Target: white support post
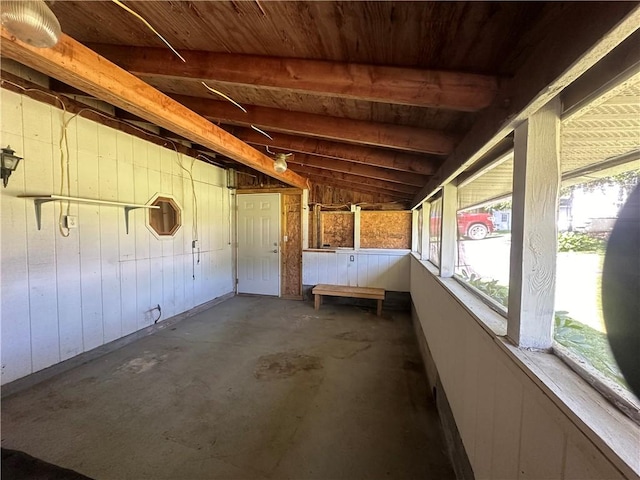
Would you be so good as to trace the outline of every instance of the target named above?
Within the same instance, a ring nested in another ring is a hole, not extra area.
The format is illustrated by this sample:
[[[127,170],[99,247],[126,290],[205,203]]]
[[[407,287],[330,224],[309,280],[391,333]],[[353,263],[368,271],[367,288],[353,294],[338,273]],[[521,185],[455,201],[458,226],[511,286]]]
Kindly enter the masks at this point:
[[[411,249],[414,253],[418,251],[419,229],[419,220],[420,210],[415,208],[412,212],[412,228],[411,245]]]
[[[301,202],[302,202],[301,216],[302,218],[302,249],[305,250],[309,248],[309,207],[308,203],[309,195],[309,189],[303,189]]]
[[[360,250],[360,237],[361,215],[361,206],[355,206],[355,210],[352,205],[352,210],[354,213],[354,250]]]
[[[429,239],[430,232],[430,217],[431,203],[425,201],[422,206],[423,215],[422,236],[421,260],[429,260],[430,238]]]
[[[561,101],[557,98],[550,102],[516,128],[515,133],[512,211],[513,216],[512,225],[508,314],[508,337],[519,346],[526,348],[547,349],[551,347],[554,312],[557,240],[557,211],[560,180],[560,119]]]
[[[440,247],[440,277],[452,277],[455,271],[457,243],[457,187],[450,183],[443,185],[442,194],[442,227]]]

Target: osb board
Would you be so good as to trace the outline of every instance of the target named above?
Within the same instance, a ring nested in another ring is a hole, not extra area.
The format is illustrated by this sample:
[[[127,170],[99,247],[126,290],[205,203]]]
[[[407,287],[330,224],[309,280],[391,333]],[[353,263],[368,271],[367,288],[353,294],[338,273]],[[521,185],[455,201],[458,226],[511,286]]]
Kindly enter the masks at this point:
[[[301,215],[301,199],[300,195],[293,195],[285,194],[283,197],[283,207],[284,233],[287,237],[287,241],[283,243],[283,282],[282,295],[287,296],[301,296],[302,254]]]
[[[412,215],[411,211],[386,211],[382,212],[366,211],[361,211],[361,217],[360,238],[361,248],[378,248],[401,249],[407,249],[411,248],[412,223]]]
[[[350,212],[321,212],[321,231],[322,245],[328,245],[331,247],[354,247],[354,214]]]

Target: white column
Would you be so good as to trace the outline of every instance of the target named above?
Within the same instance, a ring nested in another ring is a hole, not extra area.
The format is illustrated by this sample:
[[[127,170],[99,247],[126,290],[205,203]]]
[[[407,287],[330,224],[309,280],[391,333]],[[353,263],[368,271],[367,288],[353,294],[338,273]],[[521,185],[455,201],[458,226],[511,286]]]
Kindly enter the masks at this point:
[[[425,201],[422,206],[423,214],[422,239],[421,256],[422,260],[429,260],[430,238],[429,239],[430,232],[430,217],[431,203]]]
[[[411,250],[416,253],[418,249],[419,229],[419,216],[420,212],[417,208],[412,211],[412,227],[411,246]]]
[[[450,183],[444,185],[442,191],[442,226],[440,250],[440,277],[449,277],[453,276],[455,269],[457,242],[457,221],[456,217],[457,209],[457,187]]]
[[[515,129],[514,164],[512,208],[512,226],[508,315],[508,337],[520,347],[546,349],[551,348],[555,297],[555,276],[557,244],[557,225],[558,195],[561,176],[560,171],[560,99],[555,98]]]
[[[352,206],[352,210],[354,213],[354,249],[359,251],[360,247],[360,237],[361,215],[361,206]]]

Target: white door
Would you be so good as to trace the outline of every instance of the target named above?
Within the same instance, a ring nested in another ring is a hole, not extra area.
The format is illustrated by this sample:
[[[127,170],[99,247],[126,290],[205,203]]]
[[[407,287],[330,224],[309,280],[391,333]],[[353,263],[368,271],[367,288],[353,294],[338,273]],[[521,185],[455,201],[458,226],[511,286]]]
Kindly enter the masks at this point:
[[[237,289],[238,293],[245,293],[280,296],[280,250],[279,246],[280,228],[280,194],[238,194],[238,282]]]

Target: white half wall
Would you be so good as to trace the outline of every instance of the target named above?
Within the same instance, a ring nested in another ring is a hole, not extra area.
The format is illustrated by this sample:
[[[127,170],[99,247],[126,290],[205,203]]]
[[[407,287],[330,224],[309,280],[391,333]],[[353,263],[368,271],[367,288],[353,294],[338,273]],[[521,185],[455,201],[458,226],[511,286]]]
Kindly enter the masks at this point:
[[[2,89],[0,139],[1,146],[9,144],[23,160],[10,178],[8,187],[1,190],[1,283],[2,385],[132,333],[153,323],[158,313],[149,309],[161,305],[163,320],[235,290],[231,240],[230,196],[224,170],[197,160],[192,164],[197,206],[197,231],[200,252],[191,248],[196,234],[191,180],[179,163],[189,169],[194,159],[80,117],[71,120],[68,129],[70,160],[71,196],[145,204],[157,193],[172,196],[182,208],[182,225],[175,236],[160,240],[146,226],[147,211],[143,209],[131,211],[129,235],[125,233],[124,213],[121,207],[71,203],[70,214],[77,217],[78,225],[65,239],[58,231],[59,213],[66,203],[54,202],[42,204],[42,230],[37,230],[33,200],[16,197],[21,194],[60,194],[60,147],[62,111],[24,96]]]
[[[410,256],[409,250],[374,250],[329,250],[303,251],[303,285],[325,284],[383,288],[388,291],[409,292]]]
[[[579,429],[572,415],[558,406],[550,397],[514,360],[499,344],[501,340],[488,333],[460,302],[436,278],[419,260],[411,256],[411,295],[424,336],[442,384],[476,479],[617,479],[626,477],[602,452],[607,449],[606,441],[595,442]],[[540,367],[557,386],[568,377],[578,377],[556,359],[553,373],[549,363]],[[621,424],[631,424],[625,416],[621,421],[609,412],[614,408],[602,400],[601,414],[610,418],[609,438],[621,434]],[[632,438],[626,445],[635,468],[637,468],[637,445]],[[584,403],[584,393],[571,396],[576,404]],[[547,358],[552,355],[539,353]],[[628,478],[636,478],[631,472]]]

